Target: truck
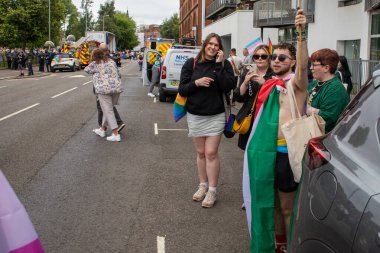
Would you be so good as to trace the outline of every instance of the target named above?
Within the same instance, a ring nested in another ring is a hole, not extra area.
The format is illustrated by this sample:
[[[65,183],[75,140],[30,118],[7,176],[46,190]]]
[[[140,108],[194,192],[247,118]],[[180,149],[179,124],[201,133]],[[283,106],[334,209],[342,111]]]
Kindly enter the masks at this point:
[[[157,55],[159,55],[160,61],[163,61],[169,48],[171,48],[175,41],[174,39],[157,38],[151,39],[153,38],[148,38],[145,42],[145,47],[143,61],[142,71],[142,75],[143,85],[145,86],[149,86],[151,82],[152,76],[152,68],[157,59]]]

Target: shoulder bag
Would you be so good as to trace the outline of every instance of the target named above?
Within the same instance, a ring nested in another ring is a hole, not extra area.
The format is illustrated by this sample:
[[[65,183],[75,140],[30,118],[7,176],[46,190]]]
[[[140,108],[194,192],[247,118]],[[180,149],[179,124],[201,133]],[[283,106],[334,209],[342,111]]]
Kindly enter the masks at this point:
[[[290,165],[292,170],[295,182],[299,182],[302,174],[302,159],[309,139],[323,135],[325,131],[325,122],[321,116],[314,114],[307,116],[308,115],[301,116],[297,104],[293,88],[293,86],[289,80],[287,83],[287,88],[292,118],[292,119],[281,126],[281,129],[283,133],[287,143],[288,153]]]
[[[239,122],[237,119],[239,115],[236,116],[235,120],[233,124],[233,131],[240,134],[246,134],[249,130],[250,127],[252,123],[252,116],[256,103],[258,95],[258,93],[257,93],[254,99],[254,101],[248,115],[246,116]],[[238,114],[241,112],[239,110],[239,112]]]
[[[348,84],[346,83],[344,83],[342,74],[339,70],[338,73],[340,77],[341,82],[342,84],[345,88],[347,91]]]

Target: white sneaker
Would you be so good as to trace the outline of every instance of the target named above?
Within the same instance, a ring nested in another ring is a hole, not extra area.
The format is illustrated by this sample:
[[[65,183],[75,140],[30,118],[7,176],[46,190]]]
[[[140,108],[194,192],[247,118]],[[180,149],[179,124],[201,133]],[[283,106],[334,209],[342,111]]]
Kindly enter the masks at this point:
[[[99,136],[103,138],[106,136],[105,131],[100,128],[96,129],[93,129],[93,132],[97,134]]]
[[[151,93],[146,94],[150,97],[152,97],[152,98],[156,96],[152,93]]]
[[[115,141],[119,142],[121,141],[121,137],[120,134],[118,134],[116,135],[112,134],[106,138],[108,142],[109,141]]]

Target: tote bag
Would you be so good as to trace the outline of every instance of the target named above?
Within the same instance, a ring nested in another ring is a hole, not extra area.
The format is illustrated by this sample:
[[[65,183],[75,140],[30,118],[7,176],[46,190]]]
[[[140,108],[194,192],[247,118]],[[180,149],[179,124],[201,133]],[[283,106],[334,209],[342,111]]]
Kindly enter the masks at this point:
[[[281,129],[283,133],[287,143],[289,160],[290,164],[293,174],[295,182],[299,182],[302,174],[302,160],[308,141],[312,138],[320,136],[324,134],[325,130],[325,121],[319,115],[313,114],[309,116],[301,116],[301,115],[298,109],[292,84],[291,85],[290,80],[287,84],[288,95],[290,104],[292,119],[281,126]]]

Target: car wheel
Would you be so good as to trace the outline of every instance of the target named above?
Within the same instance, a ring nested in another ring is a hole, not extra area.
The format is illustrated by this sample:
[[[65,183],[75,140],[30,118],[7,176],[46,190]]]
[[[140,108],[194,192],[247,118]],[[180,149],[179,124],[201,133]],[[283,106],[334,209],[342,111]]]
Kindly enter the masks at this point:
[[[167,98],[163,91],[161,89],[159,92],[159,101],[162,102],[166,102],[167,101],[166,98]]]
[[[73,71],[71,72],[75,72],[76,70],[76,65],[74,64],[71,70]]]

